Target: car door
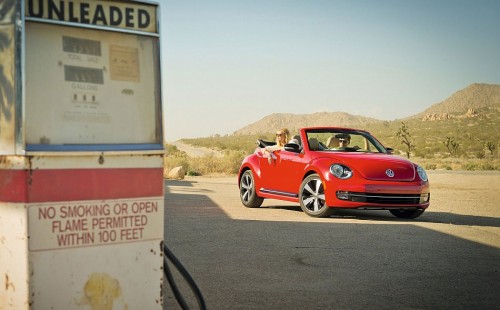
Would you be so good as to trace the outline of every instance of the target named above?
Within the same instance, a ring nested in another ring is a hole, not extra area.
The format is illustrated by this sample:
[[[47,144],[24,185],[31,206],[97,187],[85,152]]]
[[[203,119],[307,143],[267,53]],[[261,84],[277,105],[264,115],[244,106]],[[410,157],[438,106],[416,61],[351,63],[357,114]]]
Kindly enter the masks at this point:
[[[289,196],[293,195],[297,195],[300,186],[302,171],[303,173],[303,154],[282,150],[274,152],[276,159],[269,164],[266,158],[261,158],[261,163],[262,183],[264,188],[269,191],[282,194]]]

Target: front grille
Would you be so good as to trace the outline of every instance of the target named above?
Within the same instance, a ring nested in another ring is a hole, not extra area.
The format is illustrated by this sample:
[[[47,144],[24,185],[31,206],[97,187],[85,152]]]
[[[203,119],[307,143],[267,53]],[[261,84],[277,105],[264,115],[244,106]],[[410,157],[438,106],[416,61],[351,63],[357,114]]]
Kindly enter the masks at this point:
[[[391,194],[369,193],[349,192],[341,191],[337,191],[337,198],[343,200],[347,200],[355,202],[381,204],[385,205],[418,204],[425,203],[429,201],[429,193],[421,194]]]

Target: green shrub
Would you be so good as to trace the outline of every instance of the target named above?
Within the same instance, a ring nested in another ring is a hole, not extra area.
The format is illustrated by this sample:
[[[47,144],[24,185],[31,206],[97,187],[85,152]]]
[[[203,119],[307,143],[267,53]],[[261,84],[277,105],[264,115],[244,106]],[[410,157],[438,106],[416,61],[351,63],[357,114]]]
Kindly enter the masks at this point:
[[[468,162],[463,164],[462,163],[462,167],[461,165],[462,170],[471,171],[479,170],[479,165],[478,167],[477,163],[472,162]]]
[[[491,163],[487,162],[481,165],[481,170],[498,170],[498,167]]]
[[[423,167],[427,170],[435,170],[437,169],[437,165],[434,163],[431,163],[427,164]]]

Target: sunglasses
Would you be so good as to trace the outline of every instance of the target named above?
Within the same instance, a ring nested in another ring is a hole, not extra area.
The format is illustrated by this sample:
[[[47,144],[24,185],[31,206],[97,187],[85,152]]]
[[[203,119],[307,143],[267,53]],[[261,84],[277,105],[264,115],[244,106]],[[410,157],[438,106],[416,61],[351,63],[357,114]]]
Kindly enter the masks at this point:
[[[285,134],[281,133],[277,133],[276,136],[283,136]]]

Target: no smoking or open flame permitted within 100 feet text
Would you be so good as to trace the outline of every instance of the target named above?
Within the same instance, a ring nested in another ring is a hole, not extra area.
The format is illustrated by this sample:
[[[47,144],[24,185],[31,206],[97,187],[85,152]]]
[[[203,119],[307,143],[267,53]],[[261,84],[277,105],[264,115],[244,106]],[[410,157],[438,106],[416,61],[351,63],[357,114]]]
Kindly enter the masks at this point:
[[[31,251],[98,245],[102,244],[132,242],[147,240],[162,239],[161,233],[163,216],[163,199],[154,197],[130,200],[118,200],[73,202],[54,204],[35,204],[29,206],[29,234],[30,238],[29,245]]]

